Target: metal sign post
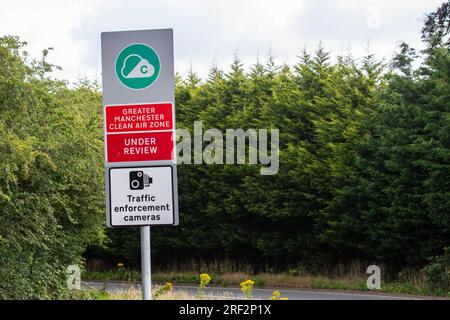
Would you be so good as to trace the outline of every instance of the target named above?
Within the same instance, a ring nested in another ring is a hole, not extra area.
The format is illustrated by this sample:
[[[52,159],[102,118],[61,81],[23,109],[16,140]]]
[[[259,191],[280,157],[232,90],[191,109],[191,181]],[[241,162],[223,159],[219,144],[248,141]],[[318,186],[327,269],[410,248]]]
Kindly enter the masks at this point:
[[[141,256],[141,268],[142,296],[143,300],[152,300],[151,279],[151,257],[150,234],[150,226],[140,226]]]
[[[151,30],[112,32],[105,32],[101,35],[105,162],[106,198],[106,223],[108,227],[140,227],[141,239],[142,292],[144,300],[151,300],[151,287],[150,226],[161,225],[178,225],[177,170],[175,156],[175,114],[173,36],[173,29]]]

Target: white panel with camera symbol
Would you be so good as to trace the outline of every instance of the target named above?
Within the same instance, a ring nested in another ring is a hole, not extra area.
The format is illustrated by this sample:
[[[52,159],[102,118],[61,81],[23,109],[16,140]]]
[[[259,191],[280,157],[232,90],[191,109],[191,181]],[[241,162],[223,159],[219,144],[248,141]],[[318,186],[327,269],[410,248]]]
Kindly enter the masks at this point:
[[[171,165],[166,166],[137,167],[125,168],[110,168],[109,174],[110,182],[110,220],[112,226],[131,226],[154,225],[170,225],[174,224],[174,200],[173,169]]]

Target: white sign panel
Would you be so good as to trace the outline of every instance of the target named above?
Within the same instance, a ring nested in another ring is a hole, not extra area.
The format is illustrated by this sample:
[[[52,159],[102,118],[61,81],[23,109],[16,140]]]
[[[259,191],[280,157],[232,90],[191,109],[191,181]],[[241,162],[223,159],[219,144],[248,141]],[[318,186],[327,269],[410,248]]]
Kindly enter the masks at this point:
[[[174,202],[173,167],[169,165],[165,166],[137,167],[129,167],[123,168],[117,167],[109,169],[110,189],[110,220],[112,226],[172,225],[175,221],[174,212]]]

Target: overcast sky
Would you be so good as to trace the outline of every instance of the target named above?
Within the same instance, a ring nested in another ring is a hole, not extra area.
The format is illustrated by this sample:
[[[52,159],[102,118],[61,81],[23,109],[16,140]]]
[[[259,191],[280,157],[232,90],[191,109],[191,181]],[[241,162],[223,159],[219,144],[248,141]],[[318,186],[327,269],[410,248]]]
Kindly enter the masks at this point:
[[[226,71],[236,51],[247,67],[255,62],[257,56],[263,58],[271,51],[278,63],[296,63],[298,54],[305,47],[312,52],[320,41],[326,49],[337,54],[350,50],[357,57],[364,55],[368,42],[372,51],[380,57],[389,57],[401,39],[416,47],[420,47],[420,30],[425,13],[432,11],[444,0],[280,0],[273,1],[259,0],[229,0],[223,1],[201,0],[81,0],[74,1],[54,0],[27,1],[23,0],[2,0],[0,15],[0,35],[17,35],[29,43],[28,50],[33,57],[38,57],[43,48],[54,47],[49,60],[64,69],[54,76],[72,81],[82,77],[100,79],[100,32],[107,31],[166,28],[173,28],[175,39],[175,70],[183,75],[192,67],[200,76],[205,77],[211,65],[216,64]]]

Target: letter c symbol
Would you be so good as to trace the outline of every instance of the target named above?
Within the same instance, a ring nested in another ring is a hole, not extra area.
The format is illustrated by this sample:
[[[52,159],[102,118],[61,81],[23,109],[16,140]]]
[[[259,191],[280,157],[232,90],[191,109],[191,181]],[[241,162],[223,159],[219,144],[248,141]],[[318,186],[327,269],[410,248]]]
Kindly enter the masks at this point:
[[[140,71],[144,74],[145,74],[149,71],[147,71],[148,67],[146,65],[142,65],[144,66],[141,66]]]

